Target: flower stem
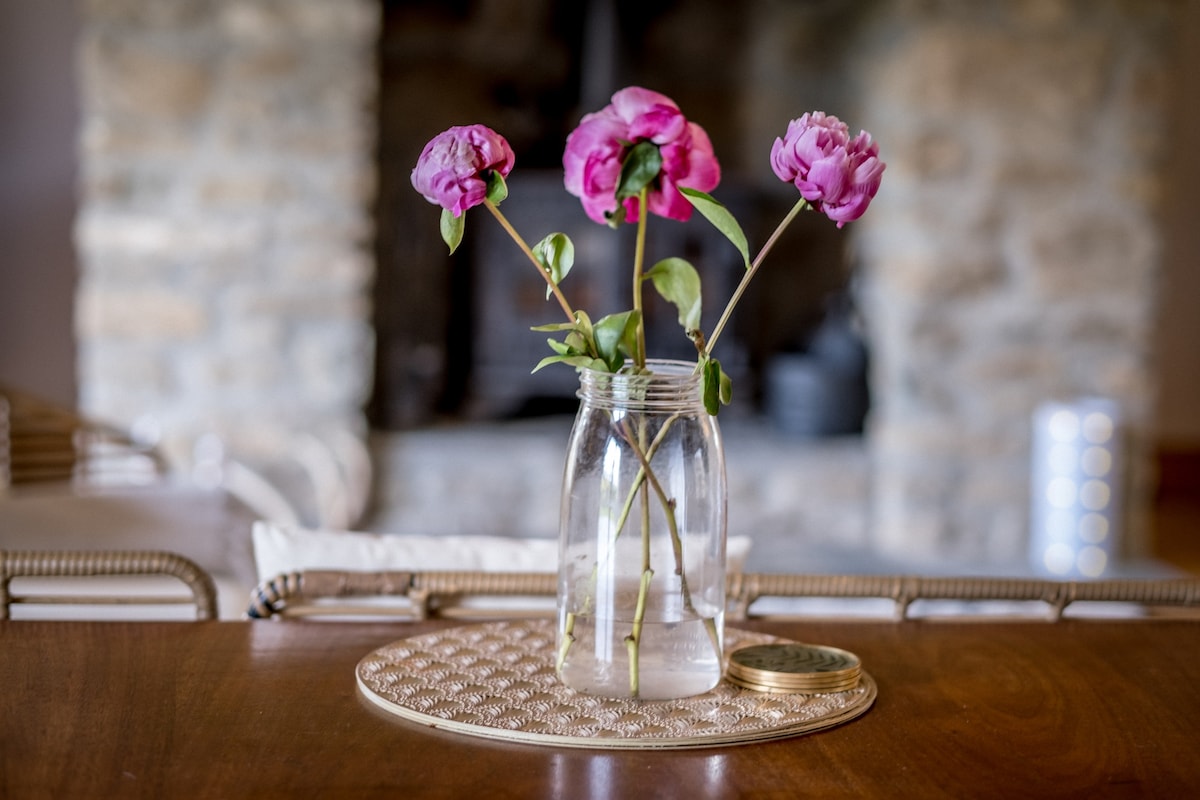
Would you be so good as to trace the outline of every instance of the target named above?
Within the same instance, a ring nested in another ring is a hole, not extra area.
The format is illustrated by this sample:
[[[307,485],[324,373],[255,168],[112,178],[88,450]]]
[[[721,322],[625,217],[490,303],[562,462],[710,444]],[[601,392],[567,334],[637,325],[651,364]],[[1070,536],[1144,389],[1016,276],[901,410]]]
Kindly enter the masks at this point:
[[[635,698],[639,696],[640,689],[639,666],[639,649],[646,607],[646,600],[653,573],[652,569],[646,567],[642,573],[634,622],[632,631],[625,639],[627,650],[630,674],[630,695]]]
[[[704,355],[709,356],[723,329],[727,323],[735,307],[740,300],[744,292],[778,239],[802,209],[808,208],[808,201],[802,197],[792,208],[779,224],[758,253],[745,273],[735,291],[731,297],[704,348]]]
[[[574,612],[568,612],[566,616],[561,645],[558,654],[556,665],[556,671],[561,673],[569,650],[575,639],[574,631],[576,616]]]
[[[649,496],[649,488],[643,483],[641,494],[642,561],[643,571],[634,618],[634,623],[629,645],[630,693],[632,697],[638,697],[640,689],[639,651],[648,595],[653,571],[651,564],[651,530]],[[646,445],[646,419],[642,417],[639,423],[639,437],[636,445],[631,441],[638,453],[642,453]],[[651,474],[647,470],[647,477],[652,478]],[[639,332],[643,328],[639,324]]]
[[[565,296],[548,271],[533,253],[531,249],[495,204],[485,198],[484,204],[518,246],[535,266],[549,287],[564,312],[571,322],[576,322],[576,315]]]
[[[639,690],[639,650],[650,581],[654,573],[650,560],[650,527],[647,485],[652,489],[662,507],[667,524],[675,562],[675,572],[679,581],[679,589],[683,608],[690,613],[696,613],[688,585],[683,555],[683,542],[680,536],[675,511],[676,501],[667,495],[650,466],[644,435],[637,442],[626,418],[617,428],[639,460],[641,465],[640,474],[641,478],[643,545],[643,572],[635,611],[632,634],[625,639],[630,668],[630,695],[637,698]],[[723,658],[714,618],[702,618],[719,661]],[[662,436],[656,438],[651,448],[657,448]]]
[[[637,332],[637,352],[633,354],[633,359],[638,368],[644,368],[646,355],[645,329],[642,298],[643,271],[648,213],[647,209],[648,195],[648,187],[644,186],[639,192],[638,199],[639,216],[636,235],[632,291],[633,309],[638,313]]]
[[[654,439],[647,449],[644,457],[638,453],[641,465],[626,498],[616,524],[614,537],[619,536],[626,523],[638,491],[644,483],[648,469],[648,461],[653,459],[655,453],[675,421],[679,418],[680,414],[676,413],[664,421]],[[622,432],[627,441],[631,441],[629,435],[623,430]]]
[[[662,506],[675,559],[675,574],[679,577],[681,597],[684,609],[694,612],[694,608],[687,582],[683,559],[683,543],[680,536],[675,511],[676,504],[674,499],[668,496],[651,468],[645,448],[638,446],[625,421],[620,428],[623,437],[630,445],[641,464],[641,471],[645,476],[643,487],[643,494],[646,483],[652,488]],[[649,560],[648,541],[644,541],[644,567],[649,568]],[[648,540],[649,521],[647,517],[644,522],[646,536]],[[644,504],[643,507],[648,517],[648,506]]]

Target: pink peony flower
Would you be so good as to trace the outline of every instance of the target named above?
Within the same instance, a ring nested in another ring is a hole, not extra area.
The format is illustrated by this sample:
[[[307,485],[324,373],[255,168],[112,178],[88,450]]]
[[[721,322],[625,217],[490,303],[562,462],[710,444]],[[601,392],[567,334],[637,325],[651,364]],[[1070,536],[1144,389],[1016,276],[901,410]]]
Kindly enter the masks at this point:
[[[658,145],[663,162],[659,176],[651,183],[647,204],[649,212],[680,221],[690,219],[693,207],[677,190],[681,186],[707,192],[716,187],[720,179],[720,168],[707,133],[697,124],[687,121],[676,104],[664,95],[639,87],[627,87],[614,94],[611,104],[598,112],[588,114],[568,137],[563,159],[565,189],[580,199],[586,214],[594,221],[605,224],[618,205],[616,195],[623,162],[632,145],[646,140]],[[636,221],[639,215],[636,197],[625,199],[627,221]]]
[[[506,177],[514,165],[515,155],[505,138],[482,124],[450,127],[429,141],[423,150],[411,175],[412,185],[426,200],[452,212],[457,218],[466,210],[482,203],[487,193],[486,171],[493,170]]]
[[[862,216],[879,188],[885,165],[878,157],[878,146],[865,130],[851,141],[848,127],[836,117],[819,112],[812,112],[790,122],[785,137],[776,139],[771,152],[771,166],[781,180],[793,183],[805,199],[837,223],[839,227]]]

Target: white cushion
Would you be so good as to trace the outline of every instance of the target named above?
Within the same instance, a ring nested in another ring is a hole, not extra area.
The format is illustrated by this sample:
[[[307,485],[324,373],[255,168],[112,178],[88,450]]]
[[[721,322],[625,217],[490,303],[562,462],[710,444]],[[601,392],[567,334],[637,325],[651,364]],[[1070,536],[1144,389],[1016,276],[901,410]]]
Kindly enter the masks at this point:
[[[391,570],[467,570],[509,572],[553,572],[557,571],[558,543],[556,539],[507,537],[490,535],[433,536],[409,534],[384,534],[352,531],[318,530],[257,520],[251,531],[259,581],[265,581],[285,573],[310,569],[336,569],[366,571]],[[750,537],[730,537],[727,543],[727,572],[741,572],[750,547]]]

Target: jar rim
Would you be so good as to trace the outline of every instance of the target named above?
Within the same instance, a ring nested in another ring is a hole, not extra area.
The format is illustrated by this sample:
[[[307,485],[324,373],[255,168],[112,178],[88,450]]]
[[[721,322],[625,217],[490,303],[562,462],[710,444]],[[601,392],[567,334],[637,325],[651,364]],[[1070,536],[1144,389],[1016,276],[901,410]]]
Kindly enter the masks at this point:
[[[668,359],[647,359],[645,372],[610,372],[586,368],[580,369],[580,384],[577,396],[586,402],[607,407],[622,406],[647,410],[704,411],[701,376],[693,362]],[[627,361],[625,367],[632,367],[632,362]]]
[[[696,368],[696,362],[687,361],[678,359],[650,358],[645,360],[646,372],[637,372],[629,371],[634,365],[633,361],[628,359],[624,362],[620,370],[614,372],[586,367],[581,367],[579,371],[603,376],[630,377],[652,377],[656,376],[671,377],[701,377]]]

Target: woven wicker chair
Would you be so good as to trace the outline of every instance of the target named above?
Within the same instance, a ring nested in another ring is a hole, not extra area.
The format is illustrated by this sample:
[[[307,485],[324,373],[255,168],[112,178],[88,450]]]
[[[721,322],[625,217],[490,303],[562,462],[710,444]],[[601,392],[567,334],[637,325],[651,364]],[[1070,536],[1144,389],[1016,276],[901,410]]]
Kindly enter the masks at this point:
[[[736,619],[789,615],[754,613],[753,604],[764,599],[794,600],[803,598],[874,599],[890,601],[894,619],[910,619],[919,601],[953,601],[959,613],[970,613],[972,604],[1000,603],[1006,612],[1014,604],[1037,604],[1048,619],[1056,621],[1062,618],[1068,607],[1074,604],[1118,604],[1146,609],[1170,607],[1200,609],[1200,579],[1139,579],[1076,581],[1059,581],[1019,578],[959,577],[929,577],[894,575],[791,575],[751,573],[732,577],[727,591],[730,602],[729,618]]]
[[[345,570],[305,570],[281,575],[260,584],[252,593],[246,618],[262,619],[278,616],[299,617],[322,616],[379,616],[418,619],[434,616],[468,618],[545,616],[552,613],[557,580],[554,573],[466,571],[399,571],[365,572]],[[394,602],[370,602],[385,598]]]
[[[1200,579],[1140,580],[1116,580],[1068,582],[1028,579],[845,575],[787,575],[750,573],[732,575],[727,588],[729,620],[795,616],[790,612],[767,614],[754,612],[753,604],[766,598],[787,600],[868,598],[891,601],[894,619],[908,619],[917,601],[956,601],[967,605],[989,602],[1042,604],[1047,619],[1060,620],[1068,606],[1078,603],[1118,603],[1147,609],[1165,607],[1200,609]],[[252,619],[288,616],[375,614],[421,619],[431,616],[457,617],[547,614],[546,600],[556,593],[556,575],[549,573],[454,572],[367,572],[310,570],[289,573],[264,582],[253,592],[246,616]],[[321,599],[350,600],[369,598],[400,598],[407,602],[382,605],[348,603],[322,604]],[[543,602],[522,607],[486,605],[488,600],[541,598]]]
[[[162,456],[154,447],[134,441],[125,431],[86,417],[73,409],[60,406],[33,395],[0,385],[0,487],[52,483],[106,484],[134,483],[145,484],[159,479],[166,473],[166,464]]]
[[[44,605],[128,605],[154,606],[189,603],[195,605],[196,620],[211,620],[217,618],[217,594],[213,578],[194,562],[177,554],[159,551],[0,551],[0,619],[10,619],[10,606],[15,604]],[[190,590],[190,596],[181,594],[152,595],[118,592],[103,594],[72,592],[68,584],[61,594],[38,593],[34,594],[14,593],[10,587],[14,578],[80,578],[94,576],[166,576],[177,579]]]

